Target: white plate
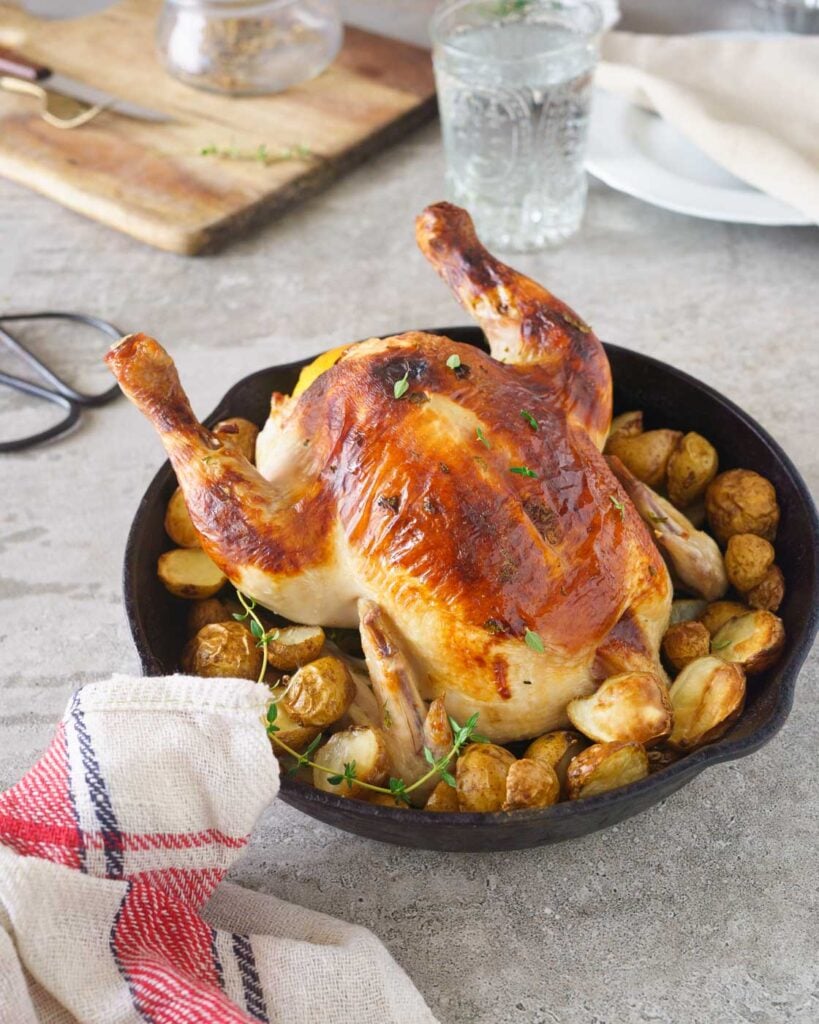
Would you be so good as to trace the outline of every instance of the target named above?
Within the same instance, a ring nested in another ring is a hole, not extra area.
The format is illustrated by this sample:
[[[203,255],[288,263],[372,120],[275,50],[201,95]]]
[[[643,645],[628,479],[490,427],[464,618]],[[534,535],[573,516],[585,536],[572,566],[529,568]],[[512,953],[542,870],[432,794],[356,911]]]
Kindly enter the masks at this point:
[[[727,172],[660,117],[634,105],[618,95],[597,90],[594,97],[586,165],[588,171],[610,187],[662,208],[693,216],[720,221],[764,225],[807,225],[813,223],[805,215],[777,199],[757,190]]]

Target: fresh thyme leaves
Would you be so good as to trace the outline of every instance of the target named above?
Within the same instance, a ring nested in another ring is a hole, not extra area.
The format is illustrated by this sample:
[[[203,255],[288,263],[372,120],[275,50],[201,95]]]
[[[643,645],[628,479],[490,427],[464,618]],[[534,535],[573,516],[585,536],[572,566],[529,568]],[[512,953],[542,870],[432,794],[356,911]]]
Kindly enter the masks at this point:
[[[711,647],[712,651],[721,650],[727,647],[731,644],[731,640],[727,639],[718,643],[713,643],[712,641]]]
[[[515,474],[529,478],[538,478],[538,474],[532,470],[525,466],[511,466],[509,471]]]
[[[277,713],[275,702],[269,706],[266,715],[266,728],[272,742],[291,756],[296,763],[288,770],[293,775],[305,766],[328,774],[328,782],[333,785],[340,785],[345,781],[349,789],[354,785],[370,791],[391,795],[397,804],[410,804],[409,795],[437,775],[442,780],[453,788],[456,784],[455,778],[448,769],[452,761],[468,742],[485,743],[489,740],[475,731],[479,715],[475,712],[462,727],[454,718],[449,718],[454,740],[449,751],[437,760],[430,748],[424,747],[424,756],[431,769],[420,778],[408,785],[402,778],[390,777],[387,787],[375,785],[357,777],[355,760],[344,764],[343,773],[312,761],[311,756],[322,741],[323,735],[319,734],[301,754],[283,741],[277,734],[279,730],[275,724]]]
[[[476,436],[479,441],[484,444],[487,449],[491,449],[492,445],[491,444],[484,434],[482,429],[479,425],[476,429]]]
[[[520,410],[520,415],[532,429],[534,431],[538,431],[539,427],[538,421],[531,412],[524,410]]]
[[[610,500],[615,510],[619,513],[621,520],[625,521],[625,507],[624,503],[620,501],[615,495],[610,495]]]
[[[252,635],[256,640],[256,646],[262,650],[263,656],[262,663],[258,679],[259,682],[263,682],[268,666],[268,647],[269,643],[278,639],[280,630],[276,628],[266,632],[263,623],[255,611],[256,605],[255,600],[245,595],[236,588],[235,593],[244,611],[243,613],[233,613],[233,619],[240,622],[249,621],[249,628]]]
[[[314,155],[309,147],[299,144],[272,151],[263,142],[254,149],[241,149],[233,146],[221,147],[211,144],[199,148],[199,155],[244,162],[256,162],[266,166],[278,163],[292,161],[300,161],[305,162],[314,159]]]
[[[458,369],[461,365],[461,361],[459,355],[453,354],[447,358],[446,363],[447,367],[453,370]]]
[[[406,371],[404,376],[395,382],[393,389],[395,399],[401,399],[406,394],[409,389],[408,377],[409,371]]]
[[[529,648],[538,653],[544,653],[545,648],[542,640],[537,633],[527,628],[524,637],[524,641]]]

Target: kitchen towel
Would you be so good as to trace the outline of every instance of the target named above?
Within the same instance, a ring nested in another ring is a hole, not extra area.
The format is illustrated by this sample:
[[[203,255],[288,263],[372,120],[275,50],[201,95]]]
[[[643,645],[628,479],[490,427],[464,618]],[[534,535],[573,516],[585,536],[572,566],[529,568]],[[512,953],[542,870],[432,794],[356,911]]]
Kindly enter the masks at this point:
[[[658,36],[611,32],[602,41],[602,60],[597,73],[597,84],[659,114],[720,165],[745,182],[785,202],[819,223],[819,37],[723,35]]]
[[[5,1024],[86,1024],[242,1024],[253,1021],[305,1024],[436,1024],[421,996],[381,943],[367,930],[222,881],[231,863],[242,853],[256,820],[278,793],[279,771],[263,722],[270,695],[268,687],[247,681],[174,677],[144,679],[117,676],[75,692],[47,752],[21,781],[0,796],[0,1023]]]

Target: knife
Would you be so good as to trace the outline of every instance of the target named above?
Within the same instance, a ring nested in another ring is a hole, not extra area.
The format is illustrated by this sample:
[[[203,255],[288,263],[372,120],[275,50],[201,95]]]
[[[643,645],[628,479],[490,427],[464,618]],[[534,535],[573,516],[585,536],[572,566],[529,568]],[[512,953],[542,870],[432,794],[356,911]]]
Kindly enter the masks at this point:
[[[173,119],[161,112],[120,99],[110,94],[56,72],[46,66],[33,61],[15,51],[5,47],[0,47],[0,75],[10,76],[42,87],[50,91],[72,98],[90,106],[98,106],[132,118],[162,123]]]

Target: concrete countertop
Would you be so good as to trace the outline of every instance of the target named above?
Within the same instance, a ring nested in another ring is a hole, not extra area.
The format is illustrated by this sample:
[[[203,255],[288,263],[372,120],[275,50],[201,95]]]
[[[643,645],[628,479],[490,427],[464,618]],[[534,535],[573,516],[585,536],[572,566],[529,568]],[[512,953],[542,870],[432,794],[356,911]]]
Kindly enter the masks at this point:
[[[231,874],[236,881],[371,927],[404,966],[444,1024],[622,1024],[633,1021],[697,1024],[811,1024],[819,1018],[816,960],[818,946],[819,798],[816,781],[818,661],[815,654],[803,671],[792,716],[781,734],[754,756],[709,770],[660,806],[611,830],[565,845],[515,854],[451,855],[397,849],[336,832],[279,803],[268,810],[247,854]],[[125,329],[152,332],[172,350],[197,412],[207,413],[230,383],[260,367],[308,355],[351,339],[398,329],[465,321],[461,312],[412,244],[412,218],[425,204],[442,196],[442,153],[434,124],[359,170],[329,191],[219,255],[192,260],[156,252],[64,210],[23,189],[0,180],[0,310],[67,308],[95,312]],[[603,338],[666,359],[719,389],[751,413],[782,443],[814,489],[819,485],[819,451],[813,431],[819,378],[817,230],[756,228],[706,222],[667,213],[593,184],[581,234],[561,249],[513,260],[577,309]],[[79,430],[57,444],[0,460],[0,789],[12,784],[44,748],[73,688],[112,671],[139,672],[121,603],[120,572],[126,534],[139,498],[163,457],[154,433],[127,402],[85,414]],[[44,336],[43,349],[67,363],[72,355]]]

